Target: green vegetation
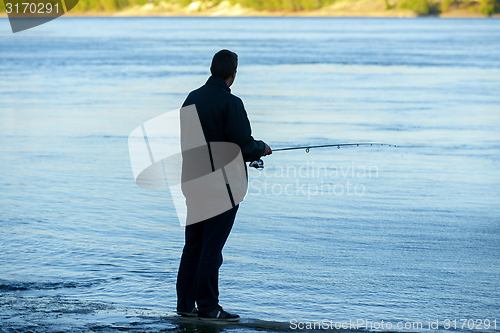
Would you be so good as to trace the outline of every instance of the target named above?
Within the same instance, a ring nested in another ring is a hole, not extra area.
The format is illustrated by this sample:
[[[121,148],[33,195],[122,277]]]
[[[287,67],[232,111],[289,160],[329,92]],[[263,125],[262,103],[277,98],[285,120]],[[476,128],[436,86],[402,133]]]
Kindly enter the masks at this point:
[[[454,2],[453,0],[444,0],[441,2],[440,11],[442,12],[446,12],[451,5],[455,3]]]
[[[479,12],[485,15],[491,15],[500,11],[500,0],[480,0]]]
[[[387,11],[398,9],[403,9],[410,10],[417,15],[438,15],[454,9],[467,10],[473,13],[480,13],[487,16],[500,12],[500,0],[383,0]],[[188,7],[192,2],[199,1],[203,4],[197,8],[212,8],[225,0],[79,0],[78,4],[72,11],[81,12],[90,10],[93,11],[114,11],[123,9],[134,6],[141,6],[150,3],[156,6],[163,2],[180,7]],[[233,5],[240,4],[242,7],[268,11],[289,11],[296,12],[319,9],[334,4],[337,0],[227,0]],[[0,12],[5,12],[4,1],[0,0]],[[353,4],[358,0],[350,0]],[[383,1],[381,0],[372,0],[375,1]]]
[[[464,9],[485,15],[490,15],[500,12],[500,0],[384,0],[386,10],[392,10],[397,8],[410,10],[417,15],[436,15],[454,9]],[[224,0],[80,0],[78,5],[75,7],[74,11],[99,10],[104,10],[109,11],[118,10],[137,5],[140,6],[151,2],[157,6],[161,1],[183,7],[188,7],[192,2],[199,1],[203,4],[198,8],[212,8]],[[298,12],[303,11],[319,9],[334,4],[337,0],[229,0],[232,5],[240,4],[242,7],[270,11],[294,11]],[[350,0],[354,2],[357,0]]]
[[[135,5],[143,5],[149,2],[146,0],[79,0],[78,5],[73,9],[74,11],[97,10],[101,10],[110,11],[123,9]]]
[[[278,10],[297,11],[317,9],[331,4],[336,0],[229,0],[232,5],[239,4],[243,7],[256,9],[273,11]],[[154,2],[149,0],[80,0],[78,5],[74,9],[78,11],[93,10],[111,10],[122,9],[130,6],[139,5],[143,5],[149,2]],[[180,6],[181,7],[186,7],[197,0],[164,0],[165,2],[169,2]],[[223,0],[205,1],[200,1],[207,4],[203,8],[209,8],[217,5]],[[155,0],[154,3],[159,3],[159,0]]]
[[[252,8],[260,10],[268,10],[273,11],[277,10],[296,11],[309,10],[318,9],[331,4],[336,0],[231,0],[232,5],[239,3],[243,7]]]
[[[430,13],[430,6],[428,0],[403,0],[399,2],[398,3],[398,7],[402,9],[408,9],[414,12],[415,14],[420,15],[429,15]]]

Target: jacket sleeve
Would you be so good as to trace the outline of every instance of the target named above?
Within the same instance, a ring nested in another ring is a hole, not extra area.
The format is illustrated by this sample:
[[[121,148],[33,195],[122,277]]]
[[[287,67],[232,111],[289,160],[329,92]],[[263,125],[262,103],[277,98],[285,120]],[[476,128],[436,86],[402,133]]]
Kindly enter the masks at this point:
[[[228,105],[226,110],[224,129],[224,134],[226,141],[236,143],[242,151],[243,157],[246,162],[258,160],[264,154],[265,148],[264,141],[256,140],[252,137],[251,127],[242,101],[235,96],[234,101]]]

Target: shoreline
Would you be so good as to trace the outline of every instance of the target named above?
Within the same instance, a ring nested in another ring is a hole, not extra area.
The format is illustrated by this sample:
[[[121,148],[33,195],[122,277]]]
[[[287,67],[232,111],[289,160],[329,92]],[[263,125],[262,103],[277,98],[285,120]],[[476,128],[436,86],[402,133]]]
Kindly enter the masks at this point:
[[[456,10],[435,15],[424,15],[420,16],[408,10],[392,10],[384,12],[375,11],[371,12],[344,11],[314,10],[301,12],[281,11],[261,11],[249,8],[245,8],[241,13],[227,12],[229,13],[215,13],[212,11],[203,11],[192,13],[183,10],[167,11],[161,11],[157,10],[151,11],[138,10],[134,8],[117,11],[113,11],[109,12],[103,11],[70,12],[64,15],[67,17],[293,17],[328,18],[326,17],[335,18],[434,18],[455,19],[459,18],[466,19],[496,19],[500,18],[500,13],[494,14],[490,16],[485,16],[479,13],[472,12],[465,10]]]
[[[267,12],[255,11],[258,13],[248,13],[235,15],[233,14],[224,14],[216,15],[208,13],[187,14],[180,12],[159,12],[153,13],[133,12],[125,11],[90,11],[71,13],[67,13],[62,16],[66,17],[79,18],[91,17],[98,18],[105,18],[144,17],[176,17],[180,18],[197,17],[229,17],[233,18],[242,17],[265,17],[316,18],[429,18],[452,19],[500,19],[500,14],[495,14],[488,17],[477,13],[446,13],[435,15],[430,15],[420,16],[413,13],[382,14],[378,13],[368,13],[364,14],[343,12],[339,13],[320,13],[310,12],[306,13],[288,12]],[[0,13],[0,18],[8,18],[7,13]]]
[[[415,18],[419,17],[446,18],[500,18],[500,13],[487,16],[469,9],[451,9],[439,14],[419,16],[410,10],[396,8],[387,10],[383,1],[363,0],[354,3],[349,0],[341,0],[331,5],[319,9],[303,11],[292,11],[278,10],[274,11],[266,10],[259,10],[240,6],[239,4],[233,5],[226,0],[213,7],[204,7],[203,3],[199,1],[194,2],[186,7],[181,7],[162,1],[157,5],[150,3],[141,6],[137,5],[120,10],[107,11],[101,10],[75,11],[71,11],[65,14],[66,17],[356,17],[360,18],[364,17],[373,18]],[[4,11],[0,17],[8,17]]]

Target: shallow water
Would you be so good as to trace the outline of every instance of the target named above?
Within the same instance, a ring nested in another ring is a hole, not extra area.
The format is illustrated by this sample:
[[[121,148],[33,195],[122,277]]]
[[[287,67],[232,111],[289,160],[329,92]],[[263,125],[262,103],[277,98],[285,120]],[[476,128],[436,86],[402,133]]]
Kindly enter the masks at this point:
[[[311,144],[376,141],[394,144],[398,147],[353,147],[276,153],[266,158],[264,171],[250,170],[249,192],[238,213],[236,223],[224,251],[224,262],[220,275],[221,305],[245,318],[287,323],[329,320],[338,323],[360,320],[394,325],[392,331],[408,331],[396,323],[421,322],[423,331],[438,319],[439,331],[456,324],[459,331],[498,331],[500,316],[500,207],[500,94],[500,27],[496,20],[285,18],[61,18],[36,28],[12,35],[7,19],[0,19],[0,71],[2,75],[0,111],[0,327],[6,331],[34,332],[193,331],[207,331],[207,327],[185,326],[174,319],[176,274],[183,243],[183,229],[179,226],[169,192],[146,190],[134,186],[126,139],[135,126],[181,105],[187,93],[206,81],[211,55],[225,47],[239,53],[239,69],[233,92],[244,100],[256,136],[275,148]],[[253,322],[239,326],[221,326],[216,331],[280,330],[279,323],[261,328]],[[459,319],[475,319],[465,325]]]

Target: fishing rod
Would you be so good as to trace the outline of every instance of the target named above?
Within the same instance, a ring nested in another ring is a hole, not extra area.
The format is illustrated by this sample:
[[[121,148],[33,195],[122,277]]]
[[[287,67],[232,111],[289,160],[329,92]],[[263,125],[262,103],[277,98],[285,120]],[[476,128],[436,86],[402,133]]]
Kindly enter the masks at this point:
[[[362,142],[360,143],[349,143],[333,144],[321,145],[309,146],[291,147],[275,149],[274,148],[273,152],[281,151],[294,150],[305,149],[306,153],[307,153],[313,148],[337,147],[339,149],[343,146],[356,146],[365,145],[374,146],[372,145],[381,146],[396,147],[396,145],[380,143],[366,142]]]
[[[285,151],[294,150],[300,150],[305,149],[306,153],[309,153],[310,149],[317,148],[321,148],[336,147],[339,149],[344,146],[368,146],[366,145],[373,146],[381,146],[396,147],[396,145],[382,143],[370,142],[360,142],[358,143],[344,143],[334,144],[318,145],[308,146],[288,147],[284,148],[274,149],[273,152]],[[261,158],[259,160],[251,162],[249,166],[260,170],[264,168],[264,164]]]

